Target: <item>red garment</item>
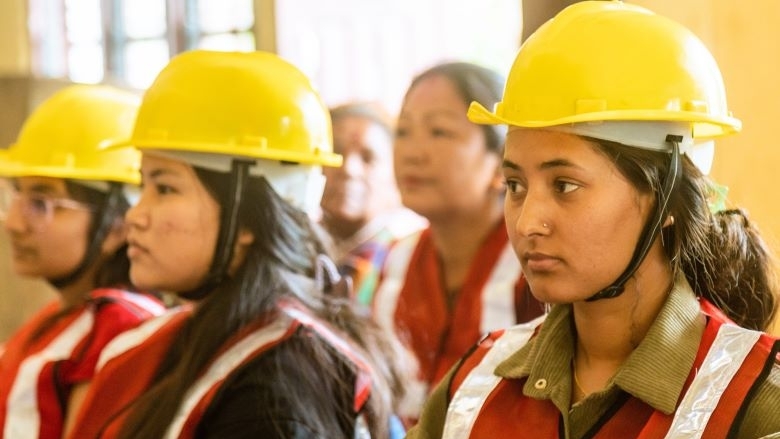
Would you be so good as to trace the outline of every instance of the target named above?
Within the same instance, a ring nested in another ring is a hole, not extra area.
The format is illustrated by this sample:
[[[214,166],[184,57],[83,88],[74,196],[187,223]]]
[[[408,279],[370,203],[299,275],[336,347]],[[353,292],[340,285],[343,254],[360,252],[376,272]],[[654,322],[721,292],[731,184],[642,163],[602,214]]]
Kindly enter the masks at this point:
[[[68,439],[96,438],[107,423],[142,394],[152,380],[159,364],[162,360],[180,329],[189,317],[191,308],[180,307],[147,322],[133,330],[125,333],[105,350],[111,352],[110,358],[101,358],[98,372],[91,384]]]
[[[559,411],[550,400],[540,400],[524,396],[522,389],[527,379],[500,379],[498,383],[486,397],[481,406],[468,405],[470,412],[478,414],[469,433],[468,429],[462,426],[469,423],[448,415],[447,422],[458,426],[456,436],[470,439],[504,437],[507,431],[512,431],[512,437],[533,439],[558,438],[561,431]],[[716,399],[716,407],[703,430],[703,439],[718,439],[727,437],[731,427],[744,414],[740,410],[753,385],[766,377],[761,372],[775,361],[773,345],[778,341],[766,334],[761,334],[722,394],[709,396]],[[592,437],[596,439],[622,438],[651,439],[664,439],[682,406],[679,402],[677,411],[668,416],[637,398],[626,393],[616,406],[616,410],[601,422],[599,429]],[[706,301],[702,301],[702,309],[709,318],[698,352],[683,391],[683,395],[690,391],[697,372],[708,367],[703,363],[724,323],[731,323],[720,311]],[[505,331],[497,331],[481,342],[478,349],[466,359],[453,378],[450,388],[450,407],[459,404],[457,390],[462,386],[472,370],[479,365]],[[444,439],[450,439],[445,430]]]
[[[61,304],[57,301],[47,305],[17,331],[7,342],[0,358],[0,438],[18,439],[33,438],[61,438],[66,409],[66,404],[74,385],[91,380],[95,372],[99,355],[108,342],[119,334],[164,311],[162,303],[152,296],[111,289],[100,289],[92,292],[85,303],[60,316]],[[45,327],[34,339],[30,338]]]
[[[488,236],[474,257],[466,278],[450,310],[447,303],[447,293],[441,279],[442,268],[429,229],[411,236],[394,245],[387,260],[382,279],[373,304],[375,316],[382,325],[393,329],[415,354],[420,366],[420,378],[426,386],[431,386],[439,381],[454,364],[487,332],[530,320],[542,314],[545,307],[531,295],[521,271],[519,263],[509,243],[505,225],[502,220]]]
[[[286,302],[279,306],[285,315],[270,322],[263,322],[243,330],[225,344],[207,368],[189,390],[167,434],[181,439],[194,437],[200,420],[223,384],[240,368],[290,337],[302,326],[310,329],[339,351],[353,364],[358,372],[355,387],[354,410],[359,411],[367,400],[370,392],[371,381],[367,363],[351,348],[349,344],[322,322],[294,303]],[[117,437],[134,401],[148,389],[163,358],[191,314],[186,310],[164,316],[160,321],[152,321],[125,336],[125,340],[118,340],[126,349],[107,361],[94,381],[82,409],[76,426],[69,437],[74,438],[112,438]]]

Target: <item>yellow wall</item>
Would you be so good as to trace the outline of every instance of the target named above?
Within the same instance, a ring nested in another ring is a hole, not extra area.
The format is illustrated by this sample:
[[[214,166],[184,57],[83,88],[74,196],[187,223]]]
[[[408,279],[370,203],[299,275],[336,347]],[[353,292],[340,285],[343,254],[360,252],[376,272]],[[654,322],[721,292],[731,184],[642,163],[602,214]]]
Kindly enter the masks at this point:
[[[23,0],[2,0],[0,7],[0,74],[10,74],[14,75],[21,74],[27,74],[29,71],[29,42],[27,28],[27,1]]]
[[[712,51],[720,66],[725,82],[730,109],[743,123],[743,131],[737,135],[718,141],[712,173],[715,180],[729,187],[729,198],[732,204],[746,209],[765,236],[776,254],[780,254],[780,194],[777,189],[780,173],[780,146],[775,129],[780,127],[780,27],[776,24],[780,18],[780,0],[755,0],[748,2],[736,0],[629,0],[681,22],[698,35]],[[780,335],[780,319],[773,332]]]
[[[729,186],[729,197],[733,204],[746,208],[771,242],[776,251],[780,249],[780,198],[775,190],[780,162],[780,150],[774,130],[780,122],[780,33],[777,22],[780,18],[780,3],[776,0],[755,0],[748,3],[734,0],[634,0],[631,1],[678,20],[700,36],[719,62],[726,86],[729,105],[735,116],[743,121],[743,131],[738,135],[718,141],[712,175],[719,183]]]

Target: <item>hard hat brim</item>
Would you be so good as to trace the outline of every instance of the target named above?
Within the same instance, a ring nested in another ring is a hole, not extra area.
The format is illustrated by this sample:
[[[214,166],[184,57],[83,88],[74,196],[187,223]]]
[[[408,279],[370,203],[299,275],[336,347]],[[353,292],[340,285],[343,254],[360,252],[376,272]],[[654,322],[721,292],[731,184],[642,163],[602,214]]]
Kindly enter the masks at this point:
[[[693,125],[693,138],[710,138],[733,134],[742,130],[742,122],[738,119],[729,116],[719,117],[709,115],[705,117],[698,113],[680,111],[634,110],[607,111],[577,115],[548,121],[522,121],[512,120],[498,115],[477,102],[471,102],[467,114],[468,119],[473,123],[485,125],[497,125],[502,124],[527,128],[544,128],[575,123],[607,121],[615,120],[688,122]]]
[[[261,154],[247,154],[247,148],[233,148],[221,145],[217,148],[211,144],[199,144],[164,141],[135,141],[131,138],[110,143],[106,148],[115,148],[132,146],[140,151],[149,150],[197,152],[220,155],[226,155],[239,158],[292,162],[307,165],[315,165],[331,167],[338,167],[342,165],[343,159],[341,155],[321,150],[314,153],[298,153],[291,151],[268,148],[264,149]]]

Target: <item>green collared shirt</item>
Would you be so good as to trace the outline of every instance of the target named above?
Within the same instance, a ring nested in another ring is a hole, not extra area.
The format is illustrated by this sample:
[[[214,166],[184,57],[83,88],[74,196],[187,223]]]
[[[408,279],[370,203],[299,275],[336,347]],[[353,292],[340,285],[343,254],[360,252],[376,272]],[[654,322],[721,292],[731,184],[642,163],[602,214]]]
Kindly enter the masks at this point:
[[[528,378],[523,390],[524,394],[533,398],[550,400],[560,411],[567,439],[581,439],[625,391],[647,403],[655,409],[667,414],[674,412],[685,382],[693,364],[705,326],[698,302],[686,280],[680,278],[644,339],[620,368],[604,390],[594,394],[572,406],[570,398],[572,391],[571,361],[575,343],[571,305],[554,306],[539,331],[538,335],[497,366],[495,374],[507,379]],[[739,438],[755,439],[780,430],[780,368],[776,364],[768,378],[761,386],[751,402],[740,430]],[[418,425],[409,432],[406,438],[440,438],[447,405],[447,390],[451,377],[450,373],[429,398]]]

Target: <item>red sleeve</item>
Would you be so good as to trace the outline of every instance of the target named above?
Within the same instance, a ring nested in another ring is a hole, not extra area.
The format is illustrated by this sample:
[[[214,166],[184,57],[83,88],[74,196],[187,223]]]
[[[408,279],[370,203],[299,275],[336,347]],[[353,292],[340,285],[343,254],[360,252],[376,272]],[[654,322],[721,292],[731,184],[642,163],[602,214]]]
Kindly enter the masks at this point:
[[[74,356],[61,364],[60,372],[62,376],[63,382],[73,384],[91,380],[94,375],[96,364],[101,352],[108,343],[119,334],[140,324],[147,316],[141,315],[135,310],[129,308],[120,302],[111,301],[97,304],[91,310],[94,314],[94,322],[91,334],[74,350]]]

